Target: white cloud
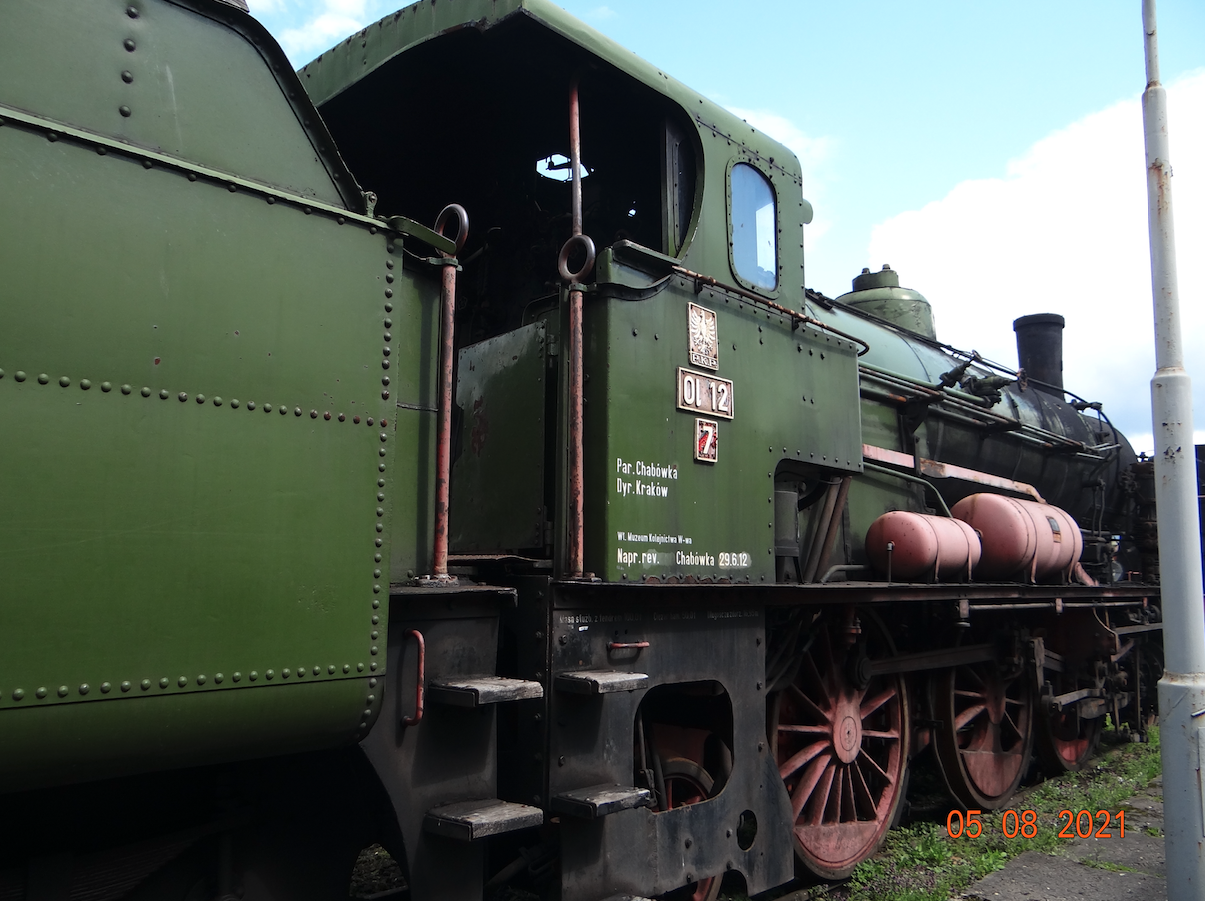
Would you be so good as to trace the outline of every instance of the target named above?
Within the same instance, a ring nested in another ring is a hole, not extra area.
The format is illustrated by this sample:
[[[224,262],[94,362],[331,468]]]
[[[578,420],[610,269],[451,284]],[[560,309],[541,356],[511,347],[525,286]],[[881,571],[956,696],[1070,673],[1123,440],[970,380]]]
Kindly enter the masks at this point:
[[[367,0],[324,0],[325,7],[330,13],[339,14],[350,17],[361,18],[365,15]]]
[[[1007,365],[1017,364],[1012,319],[1029,313],[1054,312],[1066,316],[1064,370],[1066,387],[1092,400],[1101,400],[1117,427],[1150,445],[1149,383],[1154,370],[1154,340],[1146,209],[1145,160],[1140,102],[1134,98],[1093,114],[1035,143],[1022,157],[1011,162],[1004,177],[962,182],[942,199],[878,224],[871,234],[869,259],[889,261],[901,274],[901,282],[922,292],[933,304],[940,340],[974,350]],[[1168,87],[1170,158],[1186,366],[1194,379],[1195,423],[1205,427],[1205,268],[1198,263],[1205,243],[1205,72],[1197,72]]]
[[[361,29],[365,23],[361,19],[334,12],[325,12],[311,19],[299,28],[285,30],[279,40],[286,53],[295,64],[308,61],[314,54],[324,51],[349,35]]]
[[[293,64],[302,64],[359,30],[376,18],[383,4],[378,0],[249,0],[252,11],[257,17],[272,17],[274,23],[271,27]]]

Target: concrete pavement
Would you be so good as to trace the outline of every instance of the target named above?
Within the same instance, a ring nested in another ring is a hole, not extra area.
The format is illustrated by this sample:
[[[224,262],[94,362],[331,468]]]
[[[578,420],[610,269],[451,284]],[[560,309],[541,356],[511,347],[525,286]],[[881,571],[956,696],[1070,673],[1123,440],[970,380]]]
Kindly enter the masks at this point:
[[[1111,838],[1072,838],[1055,854],[1027,852],[1013,859],[1002,869],[980,880],[959,897],[965,901],[1133,901],[1166,901],[1167,894],[1163,834],[1162,779],[1160,775],[1143,791],[1125,803],[1125,838],[1120,837],[1114,819]]]

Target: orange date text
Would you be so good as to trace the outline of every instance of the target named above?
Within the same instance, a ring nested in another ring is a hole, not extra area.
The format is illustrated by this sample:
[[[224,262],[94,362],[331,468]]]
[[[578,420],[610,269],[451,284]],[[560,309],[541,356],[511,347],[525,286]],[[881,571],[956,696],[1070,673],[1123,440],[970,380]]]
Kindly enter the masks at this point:
[[[1057,833],[1058,838],[1102,838],[1125,837],[1125,818],[1124,809],[1114,814],[1105,810],[1093,812],[1086,809],[1075,811],[1064,809],[1058,813],[1054,827],[1061,827]],[[954,809],[949,812],[946,825],[948,837],[953,838],[965,837],[974,839],[983,836],[986,828],[993,828],[994,824],[989,821],[985,827],[983,811],[975,809],[961,810]],[[1001,814],[998,826],[1005,838],[1035,838],[1041,826],[1036,812],[1029,809],[1018,810],[1008,809]]]

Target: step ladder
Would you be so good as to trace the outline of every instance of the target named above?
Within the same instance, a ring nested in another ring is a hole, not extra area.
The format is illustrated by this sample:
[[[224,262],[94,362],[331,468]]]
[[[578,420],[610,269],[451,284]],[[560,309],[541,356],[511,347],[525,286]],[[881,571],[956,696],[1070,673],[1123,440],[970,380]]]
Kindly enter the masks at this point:
[[[468,842],[542,825],[544,814],[542,808],[491,798],[440,805],[428,811],[423,823],[424,831],[458,841]],[[431,703],[466,708],[476,708],[499,703],[543,697],[543,687],[539,682],[491,675],[447,678],[431,682],[426,689],[427,700]]]

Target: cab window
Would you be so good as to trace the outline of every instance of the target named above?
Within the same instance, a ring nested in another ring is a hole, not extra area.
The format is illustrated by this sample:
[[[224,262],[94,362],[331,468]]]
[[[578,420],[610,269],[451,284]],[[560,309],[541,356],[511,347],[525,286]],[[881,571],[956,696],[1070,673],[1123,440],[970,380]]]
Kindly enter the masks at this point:
[[[736,276],[752,286],[768,289],[777,288],[777,222],[774,190],[768,179],[753,166],[745,163],[737,163],[730,169],[730,197],[732,262]]]

